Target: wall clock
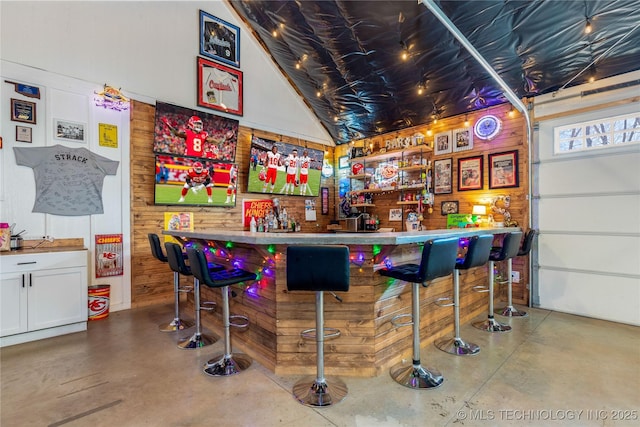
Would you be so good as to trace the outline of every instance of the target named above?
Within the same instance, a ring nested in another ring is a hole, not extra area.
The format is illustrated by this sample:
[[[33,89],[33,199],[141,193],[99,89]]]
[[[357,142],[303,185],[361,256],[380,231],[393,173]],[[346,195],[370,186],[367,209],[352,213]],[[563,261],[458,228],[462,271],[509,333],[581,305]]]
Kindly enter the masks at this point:
[[[477,137],[483,140],[490,140],[496,137],[500,133],[502,124],[500,119],[493,115],[485,115],[476,122],[474,126],[474,132]]]

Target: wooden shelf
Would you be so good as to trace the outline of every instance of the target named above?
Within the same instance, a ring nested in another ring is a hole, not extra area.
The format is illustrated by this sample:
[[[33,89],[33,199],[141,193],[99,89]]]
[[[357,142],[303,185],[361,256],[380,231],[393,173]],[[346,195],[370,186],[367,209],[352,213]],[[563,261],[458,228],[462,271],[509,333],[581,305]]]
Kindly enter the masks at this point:
[[[399,201],[395,203],[398,205],[417,205],[420,203],[417,201]]]
[[[415,166],[400,167],[399,166],[398,171],[410,171],[425,170],[429,169],[427,165],[413,165]]]
[[[365,173],[364,174],[350,175],[349,174],[348,178],[353,179],[360,179],[371,178],[373,174]]]
[[[391,190],[373,189],[361,189],[357,190],[353,190],[349,192],[357,194],[368,193],[380,193],[384,191],[389,191]]]
[[[362,204],[352,204],[349,206],[354,207],[375,207],[375,204],[371,204],[371,203],[368,204],[366,203]]]

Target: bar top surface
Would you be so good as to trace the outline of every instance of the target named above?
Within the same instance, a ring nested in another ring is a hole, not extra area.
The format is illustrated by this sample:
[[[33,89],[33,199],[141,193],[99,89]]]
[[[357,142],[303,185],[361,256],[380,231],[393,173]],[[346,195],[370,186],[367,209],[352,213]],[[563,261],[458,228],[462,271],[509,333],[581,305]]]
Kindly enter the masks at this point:
[[[222,241],[259,245],[283,244],[290,245],[310,244],[327,245],[333,244],[352,245],[362,244],[367,245],[398,245],[424,242],[429,240],[453,237],[467,237],[486,234],[501,234],[521,230],[517,227],[507,227],[505,228],[482,228],[448,229],[402,232],[365,232],[355,233],[351,232],[319,233],[283,232],[259,232],[205,229],[196,231],[164,230],[162,234],[189,239],[196,239]]]

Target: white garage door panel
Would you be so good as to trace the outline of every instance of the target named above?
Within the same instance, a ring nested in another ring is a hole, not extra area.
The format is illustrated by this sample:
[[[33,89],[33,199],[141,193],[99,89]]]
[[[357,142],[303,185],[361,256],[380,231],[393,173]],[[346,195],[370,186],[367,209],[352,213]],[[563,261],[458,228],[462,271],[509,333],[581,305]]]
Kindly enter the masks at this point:
[[[577,235],[569,236],[562,234],[543,234],[538,238],[539,258],[540,267],[549,267],[591,271],[597,272],[633,275],[640,277],[640,247],[637,236],[607,236]]]
[[[640,325],[640,288],[638,279],[558,271],[540,269],[539,283],[540,289],[540,307],[547,309],[559,311],[607,320],[636,325]]]
[[[541,198],[539,205],[541,214],[539,228],[541,232],[548,231],[561,231],[565,232],[586,231],[597,231],[604,234],[609,233],[633,233],[637,235],[640,231],[640,194],[621,196],[600,196],[569,198]]]
[[[637,191],[638,169],[640,162],[640,152],[609,156],[579,159],[579,167],[572,167],[576,161],[550,162],[540,166],[539,188],[540,194],[550,195],[567,194],[589,194],[605,192],[630,192]],[[566,172],[569,167],[572,173]]]

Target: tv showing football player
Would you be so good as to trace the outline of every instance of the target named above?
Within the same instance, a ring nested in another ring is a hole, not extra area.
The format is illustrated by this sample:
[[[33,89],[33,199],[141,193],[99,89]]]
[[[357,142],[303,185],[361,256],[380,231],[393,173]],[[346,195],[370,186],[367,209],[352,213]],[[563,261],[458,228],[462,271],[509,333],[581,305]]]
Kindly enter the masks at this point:
[[[155,159],[156,163],[155,200],[156,205],[212,206],[234,207],[236,203],[237,169],[236,165],[231,163],[220,163],[203,159],[156,154]]]
[[[252,136],[249,158],[249,170],[247,186],[247,192],[254,193],[274,194],[294,196],[315,197],[319,195],[324,151],[270,140]]]
[[[236,151],[239,121],[195,110],[164,103],[158,102],[155,109],[154,154],[168,154],[176,156],[184,156],[201,158],[226,162],[234,162]]]

